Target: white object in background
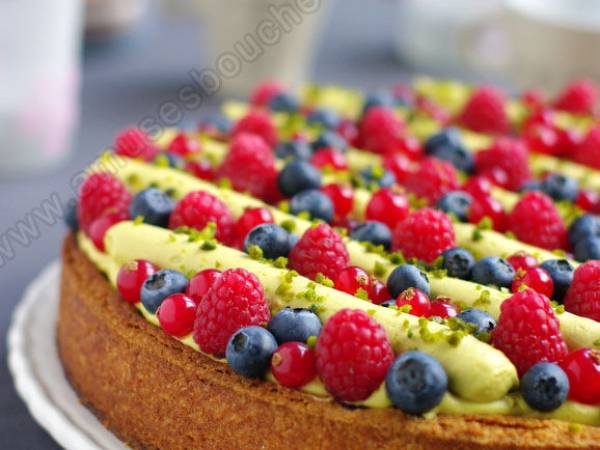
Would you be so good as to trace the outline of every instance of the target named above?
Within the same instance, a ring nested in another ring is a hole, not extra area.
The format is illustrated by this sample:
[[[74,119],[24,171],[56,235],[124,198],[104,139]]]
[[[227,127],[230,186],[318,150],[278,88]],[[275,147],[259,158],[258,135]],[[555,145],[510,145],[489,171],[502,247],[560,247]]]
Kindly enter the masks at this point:
[[[16,389],[25,402],[35,420],[64,448],[82,450],[124,450],[128,447],[107,430],[93,414],[83,406],[65,376],[58,354],[56,343],[56,325],[59,304],[60,262],[56,261],[50,265],[33,280],[25,292],[22,299],[15,309],[8,334],[8,365],[13,377]]]
[[[0,135],[2,139],[0,146],[0,175],[13,174],[51,168],[67,157],[78,113],[78,97],[82,12],[81,0],[54,0],[50,1],[20,0],[0,2]]]
[[[141,18],[146,7],[146,0],[86,0],[85,17],[85,27],[87,35],[96,38],[110,37],[112,35],[125,31],[136,24]]]

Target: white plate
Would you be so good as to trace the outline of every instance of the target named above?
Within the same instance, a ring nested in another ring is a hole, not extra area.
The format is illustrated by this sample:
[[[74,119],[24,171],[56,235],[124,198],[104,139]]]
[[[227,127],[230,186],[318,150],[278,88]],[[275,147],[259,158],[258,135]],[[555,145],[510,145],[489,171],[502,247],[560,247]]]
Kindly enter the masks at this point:
[[[58,355],[56,343],[56,324],[59,300],[60,266],[59,261],[55,261],[40,273],[27,288],[22,299],[15,309],[8,335],[8,365],[12,374],[17,392],[22,397],[35,420],[62,446],[68,449],[87,450],[109,449],[114,450],[128,448],[123,443],[105,428],[92,413],[79,402],[77,395],[65,377]]]

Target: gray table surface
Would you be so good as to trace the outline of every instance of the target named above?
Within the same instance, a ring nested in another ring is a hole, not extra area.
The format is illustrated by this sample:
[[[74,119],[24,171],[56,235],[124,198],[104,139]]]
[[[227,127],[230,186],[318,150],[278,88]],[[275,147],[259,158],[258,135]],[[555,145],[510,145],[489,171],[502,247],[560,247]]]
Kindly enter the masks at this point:
[[[65,165],[52,173],[10,180],[0,180],[0,234],[5,232],[54,191],[64,198],[69,198],[68,179],[93,159],[104,146],[109,144],[117,131],[155,109],[162,100],[170,97],[185,80],[190,64],[202,67],[202,51],[195,24],[173,18],[161,19],[154,9],[134,34],[109,47],[88,49],[84,58],[80,124],[76,138],[74,155]],[[359,0],[336,1],[325,24],[313,72],[315,81],[337,83],[368,89],[388,85],[410,76],[411,72],[396,61],[393,52],[393,24],[394,2],[381,0],[369,2],[369,7]],[[5,336],[13,307],[19,300],[26,285],[47,263],[58,257],[64,226],[60,223],[50,227],[42,227],[40,237],[26,248],[16,245],[16,258],[0,269],[2,297],[0,304],[0,333]],[[4,363],[0,369],[0,435],[3,449],[52,449],[57,447],[53,440],[32,420],[26,408],[15,392],[6,365],[6,345],[3,337],[0,349]],[[219,106],[216,100],[184,119],[192,121]]]

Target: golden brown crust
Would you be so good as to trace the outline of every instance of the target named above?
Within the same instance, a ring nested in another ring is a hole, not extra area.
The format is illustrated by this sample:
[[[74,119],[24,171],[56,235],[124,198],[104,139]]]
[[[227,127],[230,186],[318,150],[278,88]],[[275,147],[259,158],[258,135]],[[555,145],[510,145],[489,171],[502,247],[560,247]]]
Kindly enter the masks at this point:
[[[122,301],[103,276],[77,247],[72,235],[64,243],[58,335],[59,352],[67,375],[83,402],[97,414],[106,426],[135,448],[187,449],[193,448],[228,449],[234,448],[299,449],[341,448],[346,449],[501,449],[518,448],[531,449],[600,448],[600,428],[586,427],[576,433],[568,431],[568,424],[558,421],[499,416],[443,416],[428,420],[409,417],[394,409],[348,409],[336,403],[319,400],[272,383],[247,380],[230,371],[227,365],[211,360],[178,342],[144,320],[132,306]]]

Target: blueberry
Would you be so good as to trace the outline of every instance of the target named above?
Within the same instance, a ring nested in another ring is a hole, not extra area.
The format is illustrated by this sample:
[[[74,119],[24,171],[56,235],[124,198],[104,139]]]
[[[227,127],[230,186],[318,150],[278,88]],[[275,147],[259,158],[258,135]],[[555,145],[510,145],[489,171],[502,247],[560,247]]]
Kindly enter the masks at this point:
[[[482,332],[489,333],[494,329],[496,325],[496,320],[487,313],[479,309],[473,308],[464,310],[457,315],[457,318],[463,321],[476,325],[478,328],[475,334],[484,333]]]
[[[317,125],[322,127],[326,129],[333,129],[337,127],[340,122],[340,118],[338,114],[334,111],[330,109],[323,108],[319,108],[309,113],[306,119],[307,124],[312,125]]]
[[[296,97],[286,92],[282,92],[274,96],[269,102],[269,106],[272,111],[279,112],[284,112],[289,113],[298,111],[300,106],[299,102]]]
[[[390,299],[381,303],[380,306],[384,307],[388,308],[386,307],[396,306],[396,299]]]
[[[375,245],[382,245],[386,250],[390,249],[392,242],[392,235],[388,226],[382,222],[376,221],[368,221],[363,223],[352,230],[350,237],[355,240],[362,242],[369,242]]]
[[[312,149],[306,142],[293,140],[280,143],[276,146],[275,153],[276,157],[280,159],[294,159],[307,160],[311,158],[312,154]]]
[[[462,141],[460,132],[457,128],[451,127],[450,128],[446,128],[435,134],[429,137],[425,142],[423,147],[426,154],[431,154],[437,149],[442,147],[453,146],[462,146]]]
[[[289,233],[288,237],[289,239],[289,243],[290,249],[294,247],[298,241],[299,240],[299,236],[297,234],[293,233]]]
[[[469,251],[463,248],[457,247],[446,250],[442,253],[443,261],[443,268],[446,270],[449,277],[459,278],[465,280],[470,280],[473,267],[475,263],[475,259]]]
[[[541,190],[541,182],[537,180],[531,180],[524,182],[521,186],[519,190],[520,193],[527,192],[537,190]]]
[[[472,174],[474,172],[475,164],[474,158],[472,154],[462,146],[454,146],[449,145],[438,147],[428,155],[438,159],[446,161],[453,165],[455,168],[468,174]]]
[[[78,209],[77,202],[73,199],[66,204],[64,208],[65,212],[64,213],[64,222],[72,232],[77,232],[79,228]]]
[[[333,131],[327,130],[322,133],[319,136],[316,140],[312,142],[312,147],[314,151],[326,147],[332,147],[337,149],[343,152],[346,150],[348,145],[345,139],[335,132]]]
[[[287,197],[291,197],[300,192],[309,189],[319,189],[321,185],[321,175],[320,171],[305,161],[292,161],[285,166],[278,175],[278,186],[281,193]]]
[[[574,254],[577,261],[584,262],[590,260],[600,260],[600,238],[595,236],[588,236],[579,240],[575,246],[574,250]]]
[[[446,193],[437,200],[436,207],[445,212],[454,214],[461,222],[468,222],[468,213],[473,200],[472,196],[468,193],[463,191],[451,191]]]
[[[567,397],[570,387],[568,378],[564,371],[557,365],[552,363],[542,362],[530,367],[521,380],[520,389],[522,395],[526,403],[532,408],[536,410],[546,412],[554,410],[563,404]]]
[[[574,201],[578,192],[578,184],[576,180],[570,177],[560,174],[553,173],[546,176],[541,183],[541,190],[552,198],[557,201],[567,200],[568,201]]]
[[[515,272],[511,265],[504,259],[496,256],[487,256],[476,262],[472,269],[472,280],[479,284],[510,288],[512,284],[515,274]]]
[[[215,128],[219,132],[224,134],[228,134],[231,130],[233,125],[231,120],[227,117],[221,114],[214,114],[202,120],[199,127],[201,129],[211,128]]]
[[[318,316],[310,310],[306,309],[285,307],[273,316],[268,325],[268,329],[280,344],[286,342],[294,341],[306,343],[310,336],[319,336],[322,324]]]
[[[569,241],[573,247],[581,240],[586,237],[592,236],[595,237],[600,237],[600,218],[591,214],[584,214],[573,221],[568,230]]]
[[[287,257],[291,249],[289,233],[279,225],[268,223],[255,226],[247,235],[244,242],[244,250],[248,252],[250,246],[255,245],[261,248],[264,257],[268,259],[275,259],[281,256]]]
[[[168,224],[171,213],[175,207],[175,203],[167,194],[160,190],[155,188],[148,188],[136,194],[130,203],[129,210],[130,217],[135,218],[139,216],[143,217],[145,223],[166,228]]]
[[[388,395],[395,407],[408,414],[422,414],[428,412],[440,403],[448,388],[448,381],[446,373],[440,363],[430,355],[419,351],[409,351],[400,355],[389,368],[386,377],[385,384]]]
[[[361,178],[368,184],[372,183],[376,183],[379,187],[390,187],[394,185],[396,181],[395,175],[391,172],[385,169],[381,170],[375,170],[373,166],[369,166],[369,167],[360,171]]]
[[[311,219],[319,219],[329,223],[333,217],[334,208],[331,200],[327,195],[316,189],[309,189],[298,193],[292,197],[289,204],[291,213],[296,215],[302,212],[307,212]]]
[[[277,348],[277,342],[271,333],[264,328],[257,326],[247,326],[239,329],[229,340],[226,349],[226,358],[229,365],[235,372],[242,376],[250,378],[262,378],[269,368],[272,355]]]
[[[427,275],[416,266],[409,264],[405,264],[396,268],[395,268],[389,276],[387,282],[387,287],[389,292],[393,298],[397,298],[402,292],[409,288],[417,288],[429,297],[431,291]]]
[[[155,313],[165,298],[173,294],[184,292],[187,286],[188,281],[184,274],[175,270],[165,269],[153,274],[146,279],[142,285],[140,293],[141,300],[145,308],[151,313]]]
[[[367,94],[363,103],[362,113],[363,115],[372,107],[385,107],[392,108],[396,105],[393,96],[389,92],[383,91],[378,91]]]
[[[181,169],[185,168],[185,162],[183,158],[176,154],[172,152],[163,152],[156,156],[154,163],[159,166],[163,167],[167,167]]]
[[[564,259],[557,259],[555,260],[548,260],[543,262],[540,267],[548,272],[553,281],[554,289],[552,297],[555,300],[562,303],[565,295],[573,280],[574,269],[568,261]]]

